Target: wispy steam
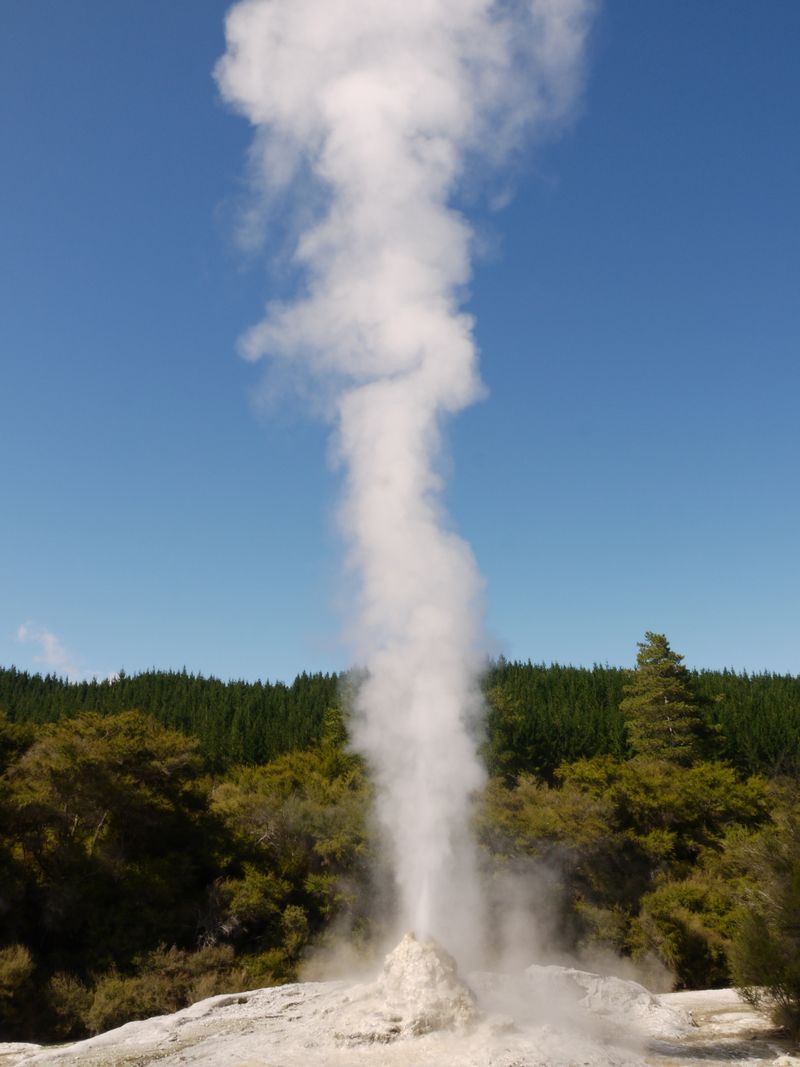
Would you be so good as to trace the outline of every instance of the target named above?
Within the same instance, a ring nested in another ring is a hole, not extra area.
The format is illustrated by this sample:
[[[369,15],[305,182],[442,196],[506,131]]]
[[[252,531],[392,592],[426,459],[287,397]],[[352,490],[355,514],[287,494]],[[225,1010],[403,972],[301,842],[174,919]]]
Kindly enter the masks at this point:
[[[42,666],[48,671],[72,681],[84,680],[86,673],[79,668],[58,637],[50,631],[31,622],[20,624],[16,632],[17,640],[24,643],[31,643],[39,647],[39,654],[33,656],[33,661]]]
[[[295,258],[306,274],[306,291],[293,302],[268,304],[264,319],[243,338],[244,355],[299,362],[333,391],[338,453],[347,473],[341,517],[359,587],[354,630],[355,655],[369,674],[358,695],[353,742],[369,759],[379,788],[379,815],[392,851],[402,925],[439,937],[455,951],[466,951],[482,923],[468,822],[469,796],[484,780],[472,730],[481,710],[476,680],[480,665],[481,580],[469,547],[452,532],[441,510],[438,465],[443,417],[471,404],[482,392],[470,317],[460,309],[470,272],[471,227],[451,204],[467,165],[481,158],[495,165],[522,139],[567,120],[580,87],[583,47],[592,8],[591,0],[535,0],[495,3],[485,0],[241,0],[227,17],[227,52],[215,71],[222,94],[257,126],[253,150],[265,195],[311,179],[324,193],[322,211],[298,235]]]

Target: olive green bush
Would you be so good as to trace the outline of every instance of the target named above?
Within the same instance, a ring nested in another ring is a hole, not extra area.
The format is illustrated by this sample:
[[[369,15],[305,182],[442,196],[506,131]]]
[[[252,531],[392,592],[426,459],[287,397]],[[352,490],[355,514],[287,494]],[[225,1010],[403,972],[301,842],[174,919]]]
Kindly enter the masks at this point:
[[[32,1003],[34,994],[33,979],[35,968],[32,956],[27,947],[17,944],[0,949],[0,1039],[13,1040],[16,1032],[27,1024],[33,1007]]]
[[[744,999],[753,1005],[770,1011],[777,1024],[787,1029],[796,1040],[800,1040],[800,805],[796,804],[786,812],[778,812],[776,820],[751,842],[743,855],[752,876],[752,882],[742,902],[731,949],[731,962],[734,979]]]

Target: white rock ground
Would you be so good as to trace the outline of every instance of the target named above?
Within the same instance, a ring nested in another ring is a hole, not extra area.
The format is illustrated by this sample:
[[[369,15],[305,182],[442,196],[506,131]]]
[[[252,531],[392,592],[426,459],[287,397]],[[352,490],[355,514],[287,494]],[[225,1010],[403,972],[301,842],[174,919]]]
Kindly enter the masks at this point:
[[[210,998],[175,1014],[129,1024],[85,1041],[59,1047],[0,1044],[0,1067],[76,1064],[80,1067],[192,1067],[434,1067],[623,1067],[736,1064],[740,1067],[800,1067],[800,1063],[770,1032],[768,1022],[745,1006],[731,990],[654,995],[636,983],[562,967],[531,966],[521,976],[479,972],[462,982],[450,957],[439,946],[406,936],[386,960],[382,973],[374,983],[356,985],[344,982],[303,983]]]

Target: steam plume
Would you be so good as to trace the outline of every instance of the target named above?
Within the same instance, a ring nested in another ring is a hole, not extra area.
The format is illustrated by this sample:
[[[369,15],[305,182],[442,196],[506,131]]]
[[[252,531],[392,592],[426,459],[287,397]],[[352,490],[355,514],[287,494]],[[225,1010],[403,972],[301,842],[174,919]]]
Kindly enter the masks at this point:
[[[16,633],[17,641],[25,643],[31,643],[39,647],[39,654],[33,657],[34,661],[70,681],[80,681],[87,677],[87,673],[78,667],[58,636],[45,628],[32,622],[27,622],[18,626]]]
[[[484,780],[472,729],[481,709],[476,680],[480,663],[481,580],[469,547],[452,532],[441,510],[438,468],[443,418],[473,402],[482,392],[471,320],[459,307],[470,272],[470,227],[451,204],[467,165],[483,157],[494,164],[531,133],[566,120],[580,86],[583,46],[593,4],[585,0],[241,0],[227,15],[227,51],[215,70],[221,93],[255,125],[254,157],[265,195],[314,183],[324,192],[325,208],[299,233],[294,257],[307,276],[305,292],[293,303],[268,305],[264,319],[242,339],[243,354],[305,364],[317,383],[333,389],[337,451],[347,473],[341,517],[359,587],[354,634],[355,654],[369,674],[358,695],[353,743],[369,760],[378,786],[380,819],[392,852],[402,925],[439,938],[463,955],[482,924],[467,817],[469,796]]]

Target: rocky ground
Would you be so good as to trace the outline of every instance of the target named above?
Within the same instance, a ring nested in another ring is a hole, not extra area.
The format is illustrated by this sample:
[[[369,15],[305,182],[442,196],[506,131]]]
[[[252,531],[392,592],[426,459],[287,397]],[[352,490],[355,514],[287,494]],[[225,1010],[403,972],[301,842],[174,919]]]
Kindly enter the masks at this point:
[[[521,976],[479,972],[462,982],[450,957],[441,948],[408,935],[389,956],[377,981],[356,985],[345,982],[304,983],[211,998],[175,1014],[128,1024],[108,1033],[67,1046],[0,1045],[0,1067],[40,1067],[73,1064],[83,1067],[192,1067],[452,1067],[668,1067],[676,1065],[800,1067],[800,1062],[771,1030],[769,1022],[742,1003],[731,989],[655,995],[636,983],[562,967],[529,967]]]

